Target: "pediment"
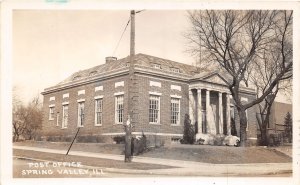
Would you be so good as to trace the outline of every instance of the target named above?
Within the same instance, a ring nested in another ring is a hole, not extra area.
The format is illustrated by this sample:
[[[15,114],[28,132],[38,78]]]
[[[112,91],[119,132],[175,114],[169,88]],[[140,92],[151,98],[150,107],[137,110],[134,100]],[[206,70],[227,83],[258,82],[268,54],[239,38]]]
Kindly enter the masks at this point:
[[[213,74],[213,75],[203,78],[204,81],[214,83],[216,84],[227,85],[225,79],[218,74]]]

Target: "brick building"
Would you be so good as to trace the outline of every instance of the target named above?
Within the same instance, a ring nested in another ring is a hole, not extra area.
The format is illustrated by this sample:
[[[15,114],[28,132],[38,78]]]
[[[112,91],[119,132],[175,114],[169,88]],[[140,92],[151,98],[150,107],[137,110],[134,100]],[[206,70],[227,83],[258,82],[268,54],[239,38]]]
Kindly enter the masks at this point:
[[[182,137],[183,133],[184,118],[185,114],[189,114],[197,132],[216,134],[222,133],[226,135],[233,133],[232,129],[236,130],[237,135],[239,136],[239,125],[237,113],[234,107],[229,91],[226,87],[224,80],[228,80],[225,74],[214,72],[202,71],[197,67],[155,57],[143,54],[138,54],[134,56],[135,64],[135,74],[137,78],[138,99],[139,101],[137,124],[134,125],[133,132],[134,135],[139,135],[143,132],[149,138],[154,138],[156,142],[170,142]],[[58,84],[52,87],[46,88],[43,93],[44,99],[44,103],[43,107],[44,111],[43,134],[44,139],[49,140],[63,140],[70,141],[80,127],[79,138],[85,138],[91,142],[111,141],[113,137],[124,135],[123,123],[127,120],[127,106],[129,63],[129,57],[117,60],[112,57],[107,57],[105,64],[77,72]],[[255,116],[255,108],[249,108],[247,112],[248,123],[247,130],[247,136],[249,140],[256,142],[257,136],[257,126]],[[247,101],[255,98],[255,90],[244,87],[241,89],[242,101]]]
[[[285,103],[279,102],[274,102],[272,105],[270,114],[270,118],[269,123],[267,126],[268,136],[271,134],[278,133],[284,133],[286,128],[285,129],[285,125],[284,120],[288,112],[292,115],[293,114],[292,109],[292,104]]]

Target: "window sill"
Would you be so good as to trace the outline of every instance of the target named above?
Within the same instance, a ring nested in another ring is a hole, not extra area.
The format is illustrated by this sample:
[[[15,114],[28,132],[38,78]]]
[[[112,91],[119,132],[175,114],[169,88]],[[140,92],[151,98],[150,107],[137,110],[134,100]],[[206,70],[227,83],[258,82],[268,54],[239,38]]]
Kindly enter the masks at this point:
[[[64,128],[60,128],[63,129],[67,129],[67,127],[62,127]]]
[[[160,125],[162,124],[158,123],[149,122],[149,124],[154,125]]]
[[[123,123],[114,123],[114,125],[123,125]]]
[[[54,119],[49,119],[49,121],[53,121],[55,119],[53,118]]]
[[[76,126],[79,128],[83,128],[85,126]]]
[[[99,127],[103,126],[101,125],[103,124],[97,124],[99,125],[95,124],[94,126]]]
[[[182,125],[178,124],[171,124],[171,126],[176,126],[174,127],[178,126],[177,127]]]

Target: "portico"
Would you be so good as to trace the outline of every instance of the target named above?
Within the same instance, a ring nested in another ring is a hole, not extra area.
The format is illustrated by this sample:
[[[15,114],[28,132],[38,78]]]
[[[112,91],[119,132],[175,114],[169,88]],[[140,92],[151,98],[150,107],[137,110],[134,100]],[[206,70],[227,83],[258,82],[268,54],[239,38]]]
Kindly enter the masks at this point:
[[[195,124],[195,129],[196,133],[203,133],[218,134],[231,135],[230,114],[230,92],[224,84],[210,83],[203,81],[199,82],[199,81],[190,85],[189,92],[189,113],[192,124]]]

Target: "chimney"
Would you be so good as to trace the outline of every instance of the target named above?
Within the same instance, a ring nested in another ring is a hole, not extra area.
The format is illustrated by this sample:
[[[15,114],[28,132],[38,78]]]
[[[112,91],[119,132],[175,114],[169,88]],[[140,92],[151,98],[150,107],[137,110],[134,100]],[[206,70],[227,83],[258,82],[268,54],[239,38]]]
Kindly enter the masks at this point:
[[[118,60],[117,59],[117,57],[109,56],[110,57],[105,57],[105,59],[106,63],[114,61]]]

